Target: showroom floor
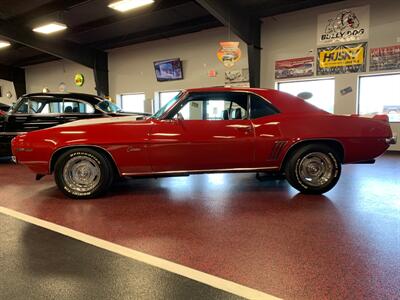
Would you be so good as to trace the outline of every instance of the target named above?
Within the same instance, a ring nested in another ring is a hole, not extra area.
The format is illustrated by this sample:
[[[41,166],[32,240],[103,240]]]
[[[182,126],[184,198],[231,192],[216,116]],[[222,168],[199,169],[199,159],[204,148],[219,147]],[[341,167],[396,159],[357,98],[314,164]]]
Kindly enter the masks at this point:
[[[277,297],[289,299],[339,299],[395,299],[400,293],[400,160],[400,154],[388,153],[373,165],[345,165],[339,184],[330,192],[323,196],[306,196],[299,194],[284,181],[267,180],[259,182],[253,174],[219,174],[172,178],[127,180],[116,185],[106,198],[82,201],[67,200],[55,186],[51,177],[47,177],[38,182],[34,181],[34,175],[21,166],[13,165],[5,161],[0,162],[0,206],[69,228],[157,257],[241,284]],[[89,293],[116,292],[107,289],[107,277],[121,278],[119,291],[123,296],[130,289],[137,289],[128,283],[145,277],[150,290],[160,288],[152,274],[160,271],[166,280],[165,284],[175,286],[182,293],[175,298],[185,298],[187,290],[196,297],[198,291],[211,294],[209,298],[223,299],[235,296],[216,290],[209,290],[203,285],[144,265],[58,234],[0,214],[1,234],[0,241],[2,245],[10,243],[11,250],[2,246],[0,255],[11,275],[33,284],[60,284],[63,279],[85,278],[77,288],[86,288],[92,284],[102,287]],[[17,289],[19,280],[8,280],[7,290]],[[54,253],[64,254],[64,259],[52,259]],[[22,267],[13,269],[12,264]]]

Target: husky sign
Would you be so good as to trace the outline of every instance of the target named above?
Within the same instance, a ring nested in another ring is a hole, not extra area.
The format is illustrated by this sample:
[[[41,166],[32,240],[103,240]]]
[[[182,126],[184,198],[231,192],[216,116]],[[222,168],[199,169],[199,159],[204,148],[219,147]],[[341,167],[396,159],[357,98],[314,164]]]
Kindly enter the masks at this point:
[[[358,44],[353,44],[334,46],[326,47],[322,48],[318,48],[317,69],[317,75],[328,75],[350,73],[366,72],[366,55],[367,43],[360,43]]]
[[[318,24],[317,37],[318,45],[324,45],[336,43],[344,43],[348,42],[368,39],[369,35],[369,5],[365,6],[345,9],[338,11],[322,14],[318,16]]]

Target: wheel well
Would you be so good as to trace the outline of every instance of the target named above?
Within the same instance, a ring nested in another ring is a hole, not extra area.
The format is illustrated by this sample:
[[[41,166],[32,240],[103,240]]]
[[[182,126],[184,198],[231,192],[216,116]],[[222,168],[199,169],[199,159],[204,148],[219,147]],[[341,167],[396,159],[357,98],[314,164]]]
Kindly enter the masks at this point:
[[[291,146],[287,152],[286,153],[283,161],[281,165],[281,170],[283,170],[289,158],[299,149],[307,145],[314,144],[321,144],[326,145],[330,147],[335,150],[337,155],[338,155],[340,162],[343,163],[344,159],[344,147],[339,141],[335,140],[320,139],[322,140],[315,139],[317,140],[307,140],[298,142]]]
[[[102,154],[106,157],[107,157],[111,164],[114,170],[115,174],[119,176],[120,174],[115,162],[112,156],[109,152],[104,149],[100,147],[90,146],[70,146],[72,147],[67,147],[59,149],[55,152],[53,153],[50,164],[50,174],[53,173],[57,160],[66,152],[70,150],[75,149],[88,148],[96,151]]]

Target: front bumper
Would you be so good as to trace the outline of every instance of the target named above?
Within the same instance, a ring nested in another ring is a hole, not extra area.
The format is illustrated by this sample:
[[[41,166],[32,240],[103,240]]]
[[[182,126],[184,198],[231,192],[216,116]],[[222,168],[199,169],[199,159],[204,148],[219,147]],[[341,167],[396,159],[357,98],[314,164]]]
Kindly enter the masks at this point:
[[[397,136],[394,136],[390,138],[386,138],[385,140],[387,144],[392,145],[396,144],[397,142]]]

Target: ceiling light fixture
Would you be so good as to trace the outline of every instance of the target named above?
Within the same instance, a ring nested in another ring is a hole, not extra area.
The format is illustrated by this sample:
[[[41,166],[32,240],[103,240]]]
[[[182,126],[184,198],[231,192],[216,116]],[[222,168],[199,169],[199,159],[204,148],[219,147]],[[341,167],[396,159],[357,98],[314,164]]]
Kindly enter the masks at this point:
[[[116,10],[121,12],[125,12],[136,8],[154,3],[154,0],[122,0],[109,4],[108,7],[109,7]]]
[[[9,47],[11,44],[11,43],[7,41],[1,40],[0,43],[0,49],[3,48]]]
[[[68,27],[66,25],[61,23],[55,22],[51,22],[51,23],[34,28],[33,31],[36,32],[44,34],[49,34],[60,31],[64,30]]]

